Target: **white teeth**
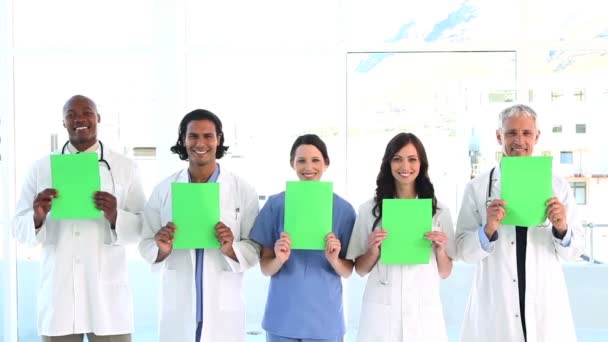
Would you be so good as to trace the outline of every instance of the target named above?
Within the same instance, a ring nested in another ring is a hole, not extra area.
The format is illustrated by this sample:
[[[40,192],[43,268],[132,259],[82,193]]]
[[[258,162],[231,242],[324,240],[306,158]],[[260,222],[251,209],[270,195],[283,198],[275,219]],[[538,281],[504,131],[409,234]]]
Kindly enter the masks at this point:
[[[207,153],[207,151],[200,151],[192,150],[197,154],[198,154],[202,155]]]
[[[78,131],[83,130],[88,128],[86,127],[76,127],[77,132]]]

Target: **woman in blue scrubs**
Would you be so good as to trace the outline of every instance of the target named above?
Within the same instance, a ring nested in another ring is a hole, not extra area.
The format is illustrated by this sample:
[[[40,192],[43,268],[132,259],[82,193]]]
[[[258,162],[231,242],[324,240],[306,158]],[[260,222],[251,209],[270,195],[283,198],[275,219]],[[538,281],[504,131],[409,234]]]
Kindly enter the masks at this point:
[[[295,341],[300,342],[341,342],[345,333],[341,277],[348,277],[353,271],[353,261],[345,259],[347,249],[356,216],[354,209],[348,202],[334,193],[333,198],[333,231],[326,236],[326,247],[324,251],[314,250],[291,250],[290,235],[284,232],[284,213],[285,191],[270,197],[260,212],[252,229],[250,238],[263,246],[260,263],[262,272],[271,278],[268,296],[262,326],[267,331],[267,342]],[[319,180],[329,165],[329,158],[325,144],[317,135],[308,134],[297,137],[290,151],[290,164],[301,181]]]

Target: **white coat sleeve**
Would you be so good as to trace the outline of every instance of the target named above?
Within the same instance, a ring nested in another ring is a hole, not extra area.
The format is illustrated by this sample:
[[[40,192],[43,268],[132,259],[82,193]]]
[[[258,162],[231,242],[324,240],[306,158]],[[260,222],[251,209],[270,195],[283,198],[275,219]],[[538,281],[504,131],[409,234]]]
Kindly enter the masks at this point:
[[[456,253],[459,258],[468,263],[476,263],[488,256],[495,249],[492,243],[489,254],[482,248],[479,236],[479,230],[483,223],[479,212],[480,208],[486,208],[476,201],[473,183],[469,182],[465,189],[463,198],[456,225]]]
[[[354,260],[367,252],[368,240],[372,230],[372,226],[374,218],[372,214],[370,206],[366,203],[364,203],[359,208],[358,214],[355,221],[352,233],[347,250],[346,259],[350,260]]]
[[[576,202],[569,185],[566,181],[562,181],[558,186],[559,190],[559,199],[566,209],[567,213],[567,220],[568,228],[571,232],[570,243],[567,248],[561,244],[562,240],[553,237],[554,246],[559,256],[566,261],[575,261],[582,253],[585,247],[585,237],[583,228],[577,214],[577,207]]]
[[[13,237],[19,242],[29,247],[33,247],[45,241],[46,235],[46,219],[41,227],[35,229],[33,214],[33,200],[39,191],[36,187],[38,176],[39,163],[36,163],[30,170],[27,175],[25,180],[20,198],[16,206],[16,213],[12,221],[11,230]]]
[[[158,256],[159,249],[154,237],[156,233],[160,230],[163,224],[161,221],[161,210],[162,200],[159,191],[155,189],[145,206],[143,212],[143,218],[141,238],[138,247],[140,254],[146,262],[152,264],[152,271],[159,271],[163,263],[155,263]]]
[[[126,197],[123,205],[117,209],[118,212],[115,227],[112,236],[112,243],[116,245],[121,245],[138,242],[140,238],[142,227],[142,214],[145,202],[145,197],[142,185],[140,179],[138,169],[135,163],[131,162],[131,168],[128,180],[124,187]]]
[[[254,188],[248,184],[243,182],[239,185],[242,189],[240,202],[242,211],[243,210],[240,223],[240,232],[239,241],[233,241],[233,249],[237,258],[238,262],[229,257],[224,255],[224,259],[228,264],[233,272],[243,272],[257,264],[260,256],[261,246],[250,239],[250,234],[252,227],[259,212],[259,205],[258,196]]]
[[[441,231],[447,236],[448,242],[447,249],[446,251],[448,256],[453,260],[457,258],[456,248],[455,241],[455,236],[453,223],[450,211],[447,207],[442,207],[441,212],[438,216],[437,224],[439,225]]]

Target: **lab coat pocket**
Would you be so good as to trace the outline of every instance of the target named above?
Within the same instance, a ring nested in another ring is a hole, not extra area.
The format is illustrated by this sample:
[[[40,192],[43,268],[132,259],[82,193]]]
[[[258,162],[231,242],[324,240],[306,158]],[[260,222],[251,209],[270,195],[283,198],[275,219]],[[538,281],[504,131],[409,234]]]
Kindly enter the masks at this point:
[[[116,283],[127,284],[127,271],[125,249],[123,246],[107,244],[103,244],[100,256],[100,273],[101,277],[100,280],[105,283]]]
[[[56,245],[52,244],[46,244],[42,246],[41,253],[41,258],[40,271],[41,275],[40,278],[43,279],[47,276],[53,275],[55,274],[56,262],[57,258],[56,253]],[[40,288],[47,287],[51,286],[55,282],[49,281],[39,281]]]
[[[364,302],[361,311],[361,315],[359,325],[358,341],[363,342],[375,342],[388,341],[392,340],[392,331],[391,327],[390,306],[383,304],[368,302]]]
[[[244,305],[243,295],[241,286],[242,280],[242,273],[236,273],[228,271],[220,271],[220,296],[219,301],[221,310],[236,311],[240,311],[243,309]]]
[[[165,268],[162,275],[162,291],[161,312],[172,312],[177,310],[177,295],[178,291],[177,280],[177,271]]]

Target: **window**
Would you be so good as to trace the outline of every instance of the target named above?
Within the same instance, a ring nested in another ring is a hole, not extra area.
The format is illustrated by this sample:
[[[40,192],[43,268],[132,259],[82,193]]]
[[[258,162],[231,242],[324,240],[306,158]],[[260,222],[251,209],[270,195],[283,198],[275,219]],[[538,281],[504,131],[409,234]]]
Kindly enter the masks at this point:
[[[571,182],[570,185],[571,187],[576,200],[577,205],[586,205],[586,182]]]
[[[488,99],[490,103],[493,103],[514,102],[516,97],[516,93],[515,90],[496,90],[498,91],[493,91],[488,94]]]
[[[583,89],[576,89],[573,94],[575,99],[575,100],[580,102],[584,101],[585,97],[585,90]]]
[[[573,152],[571,151],[561,151],[560,154],[560,163],[563,164],[573,164]]]
[[[562,133],[562,125],[553,125],[552,130],[553,133]]]
[[[585,134],[586,132],[586,124],[576,124],[576,133]]]
[[[563,95],[563,93],[559,90],[552,90],[551,93],[551,102],[555,102],[559,100]]]

